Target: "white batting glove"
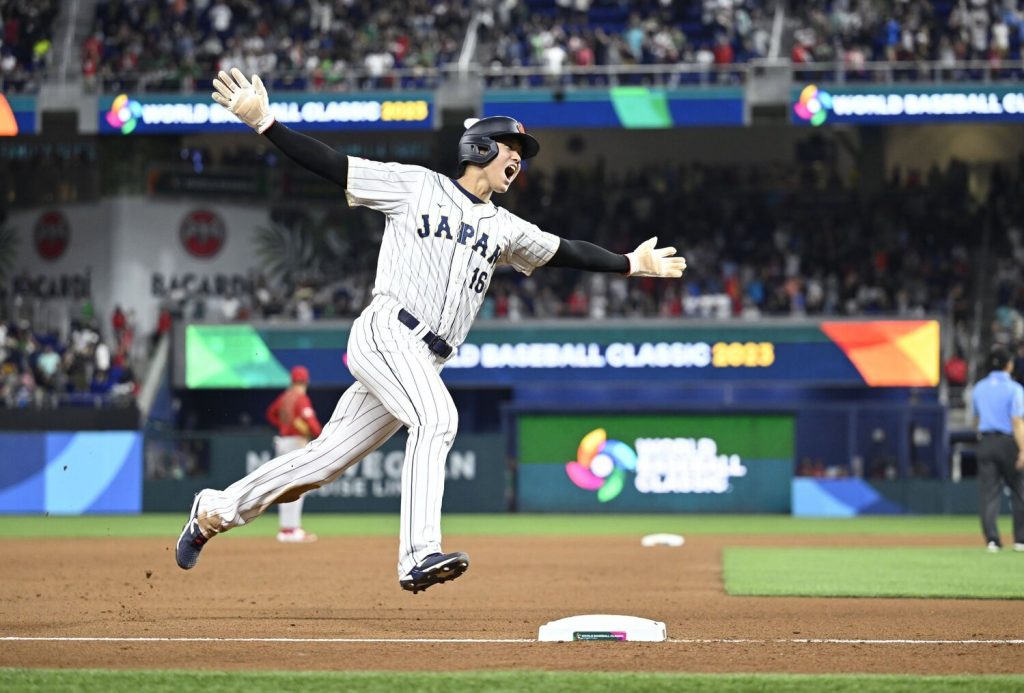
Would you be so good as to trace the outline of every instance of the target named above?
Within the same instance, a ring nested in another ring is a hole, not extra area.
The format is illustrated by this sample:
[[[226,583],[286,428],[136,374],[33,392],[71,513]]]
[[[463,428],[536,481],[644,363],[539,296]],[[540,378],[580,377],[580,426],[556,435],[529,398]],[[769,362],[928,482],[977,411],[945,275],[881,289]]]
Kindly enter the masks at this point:
[[[222,70],[212,82],[216,91],[211,94],[213,100],[225,108],[258,133],[262,134],[274,123],[274,118],[270,111],[268,94],[259,76],[254,73],[251,84],[238,68],[232,68],[230,75]]]
[[[655,248],[657,237],[653,237],[639,245],[633,252],[625,254],[629,261],[629,271],[628,276],[638,276],[672,278],[681,277],[686,267],[685,258],[676,256],[676,247]]]

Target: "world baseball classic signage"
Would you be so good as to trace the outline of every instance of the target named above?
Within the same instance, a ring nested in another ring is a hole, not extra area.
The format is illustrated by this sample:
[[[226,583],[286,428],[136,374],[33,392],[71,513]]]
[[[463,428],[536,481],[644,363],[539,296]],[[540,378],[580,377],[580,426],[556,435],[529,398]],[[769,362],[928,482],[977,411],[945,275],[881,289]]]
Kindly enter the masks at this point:
[[[516,420],[517,478],[517,507],[525,512],[790,512],[795,423],[792,415],[768,415],[586,414],[523,413]]]
[[[332,95],[285,92],[273,98],[269,107],[277,120],[299,130],[430,130],[433,126],[433,96],[429,92],[404,91],[392,93],[369,93]],[[194,95],[162,95],[120,94],[99,97],[98,134],[129,136],[139,134],[166,134],[249,130],[234,115],[212,101],[208,94]]]
[[[451,385],[484,386],[587,381],[650,382],[678,381],[791,382],[878,387],[936,387],[939,379],[939,322],[932,320],[834,321],[750,325],[724,322],[710,326],[650,321],[644,324],[609,321],[596,325],[484,323],[475,328],[444,369],[442,377]],[[353,382],[344,364],[348,325],[317,324],[302,328],[267,325],[188,325],[180,353],[185,356],[175,364],[175,382],[190,388],[247,388],[287,386],[289,368],[300,361],[309,368],[314,381],[325,386]]]
[[[899,87],[876,85],[853,87],[811,83],[793,91],[791,98],[791,121],[799,125],[822,126],[830,124],[885,124],[939,122],[993,122],[1024,121],[1024,91],[1018,87],[1000,87],[982,84]]]

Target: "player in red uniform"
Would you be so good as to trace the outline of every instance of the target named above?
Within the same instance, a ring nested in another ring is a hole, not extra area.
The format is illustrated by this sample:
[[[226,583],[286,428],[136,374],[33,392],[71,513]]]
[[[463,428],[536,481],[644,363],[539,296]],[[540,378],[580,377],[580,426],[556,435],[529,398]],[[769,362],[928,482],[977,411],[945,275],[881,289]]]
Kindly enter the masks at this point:
[[[295,366],[291,371],[291,385],[276,398],[266,411],[266,418],[278,431],[278,435],[274,437],[275,457],[300,449],[320,435],[321,427],[307,393],[309,378],[308,370],[302,366]],[[276,538],[282,542],[310,542],[316,540],[316,535],[305,532],[301,526],[301,518],[303,499],[301,495],[296,501],[279,504],[280,529]]]

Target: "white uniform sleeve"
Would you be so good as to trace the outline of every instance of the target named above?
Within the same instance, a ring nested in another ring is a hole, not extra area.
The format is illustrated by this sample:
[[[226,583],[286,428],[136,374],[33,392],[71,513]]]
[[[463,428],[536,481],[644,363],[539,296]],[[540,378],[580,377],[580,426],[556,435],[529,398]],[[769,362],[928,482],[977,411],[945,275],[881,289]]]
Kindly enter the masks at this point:
[[[560,239],[555,235],[544,231],[534,224],[525,221],[509,213],[508,215],[511,228],[508,247],[504,248],[498,263],[510,265],[520,272],[528,276],[537,268],[547,263],[553,256],[559,247]]]
[[[410,199],[419,194],[426,178],[431,172],[421,167],[396,163],[384,163],[348,156],[348,174],[346,193],[348,204],[353,207],[364,206],[387,214],[397,211],[406,205]]]

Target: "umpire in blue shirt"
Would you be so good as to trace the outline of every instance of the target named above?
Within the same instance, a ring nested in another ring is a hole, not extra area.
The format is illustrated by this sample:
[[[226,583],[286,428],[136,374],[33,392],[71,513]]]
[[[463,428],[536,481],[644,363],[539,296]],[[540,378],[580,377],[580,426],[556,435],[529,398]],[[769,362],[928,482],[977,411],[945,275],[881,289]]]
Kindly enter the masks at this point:
[[[1024,457],[1024,388],[1012,379],[1013,359],[1007,349],[995,348],[989,356],[990,373],[975,385],[972,396],[974,410],[978,421],[979,441],[977,450],[981,524],[988,550],[996,553],[1002,546],[997,525],[1003,482],[1007,485],[1011,493],[1015,550],[1024,552]]]

